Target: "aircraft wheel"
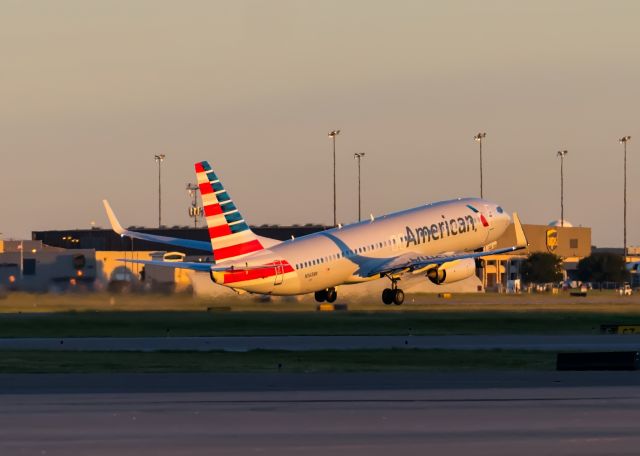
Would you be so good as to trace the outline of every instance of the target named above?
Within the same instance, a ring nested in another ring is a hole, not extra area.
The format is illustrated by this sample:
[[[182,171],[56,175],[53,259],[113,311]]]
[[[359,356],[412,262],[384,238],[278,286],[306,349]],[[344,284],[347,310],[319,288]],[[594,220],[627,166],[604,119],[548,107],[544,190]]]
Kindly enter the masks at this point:
[[[382,300],[385,305],[389,305],[393,303],[393,297],[394,291],[388,288],[383,290],[382,295]]]
[[[331,289],[330,289],[325,292],[326,296],[326,301],[330,303],[332,303],[336,301],[337,297],[337,292],[334,287]]]
[[[327,294],[326,290],[322,290],[314,293],[315,300],[318,302],[323,302],[327,300]]]
[[[397,290],[393,290],[393,303],[396,305],[401,305],[404,301],[404,292],[400,289],[395,289]]]

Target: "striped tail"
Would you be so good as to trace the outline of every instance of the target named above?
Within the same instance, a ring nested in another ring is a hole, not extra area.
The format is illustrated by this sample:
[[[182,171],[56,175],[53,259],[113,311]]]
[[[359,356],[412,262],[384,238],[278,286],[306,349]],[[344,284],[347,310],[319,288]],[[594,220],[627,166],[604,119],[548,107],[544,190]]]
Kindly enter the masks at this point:
[[[195,169],[210,237],[213,252],[214,262],[228,260],[243,256],[264,249],[261,243],[245,222],[242,216],[234,204],[218,178],[207,161],[195,163]]]

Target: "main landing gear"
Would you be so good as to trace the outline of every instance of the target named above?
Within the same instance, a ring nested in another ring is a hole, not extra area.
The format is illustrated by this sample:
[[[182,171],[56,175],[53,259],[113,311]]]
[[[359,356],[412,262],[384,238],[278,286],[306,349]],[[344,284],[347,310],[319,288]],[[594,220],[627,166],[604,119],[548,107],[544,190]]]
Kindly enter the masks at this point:
[[[404,292],[396,286],[399,279],[390,277],[391,282],[391,288],[384,289],[382,293],[382,300],[385,305],[395,304],[396,305],[401,305],[404,301]]]
[[[325,301],[331,303],[335,302],[337,298],[337,293],[336,289],[332,287],[327,289],[315,292],[314,297],[317,302],[323,302]]]

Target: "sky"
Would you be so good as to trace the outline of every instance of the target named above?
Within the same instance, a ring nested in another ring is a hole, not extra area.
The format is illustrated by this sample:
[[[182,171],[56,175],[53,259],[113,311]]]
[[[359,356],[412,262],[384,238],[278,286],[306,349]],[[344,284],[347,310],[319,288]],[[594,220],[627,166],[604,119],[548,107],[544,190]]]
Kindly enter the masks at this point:
[[[524,223],[545,224],[560,217],[560,163],[555,152],[565,150],[565,218],[576,226],[592,227],[593,245],[622,246],[623,150],[617,139],[631,134],[628,150],[628,245],[640,245],[640,115],[639,1],[510,1],[237,0],[221,1],[175,0],[43,1],[0,0],[0,231],[5,239],[29,237],[32,230],[108,227],[101,200],[108,198],[124,225],[157,226],[157,170],[154,154],[167,154],[163,166],[163,225],[189,225],[187,183],[194,181],[193,163],[208,159],[249,224],[331,223],[333,217],[331,129],[342,129],[336,141],[338,221],[346,223],[357,219],[357,168],[354,153],[366,153],[362,161],[363,213],[377,215],[430,202],[479,194],[478,144],[472,138],[479,131],[487,133],[484,143],[484,197],[518,213]]]

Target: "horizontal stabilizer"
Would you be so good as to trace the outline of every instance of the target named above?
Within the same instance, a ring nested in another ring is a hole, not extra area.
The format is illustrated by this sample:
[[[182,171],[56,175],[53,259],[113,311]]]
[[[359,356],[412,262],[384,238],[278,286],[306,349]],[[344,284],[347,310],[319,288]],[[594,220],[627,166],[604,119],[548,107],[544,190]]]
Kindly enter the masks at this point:
[[[177,269],[186,269],[205,272],[209,272],[211,269],[212,263],[196,262],[181,262],[149,260],[118,259],[117,261],[128,263],[142,264],[146,266],[150,265],[152,266],[167,267]]]
[[[116,261],[139,264],[172,268],[177,269],[186,269],[207,272],[237,272],[257,270],[262,270],[275,267],[272,265],[225,265],[217,265],[213,263],[205,262],[183,262],[179,261],[175,262],[171,261],[145,260],[119,259]]]

